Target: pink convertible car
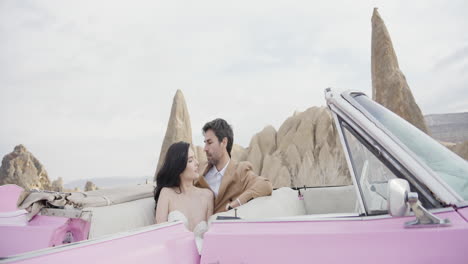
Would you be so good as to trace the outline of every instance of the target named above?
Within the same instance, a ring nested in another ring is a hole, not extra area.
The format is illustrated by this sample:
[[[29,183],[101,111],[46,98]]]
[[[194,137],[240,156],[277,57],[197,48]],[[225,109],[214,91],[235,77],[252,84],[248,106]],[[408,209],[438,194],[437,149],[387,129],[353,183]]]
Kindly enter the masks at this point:
[[[279,188],[270,196],[255,199],[237,209],[212,216],[208,231],[201,238],[186,230],[182,222],[154,224],[154,203],[151,184],[82,193],[63,193],[33,192],[23,202],[32,208],[32,213],[17,209],[16,202],[22,190],[14,185],[0,186],[0,263],[256,263],[468,263],[468,163],[428,136],[385,108],[371,100],[363,93],[350,91],[341,93],[326,88],[325,96],[343,147],[353,184],[349,186],[295,189]]]

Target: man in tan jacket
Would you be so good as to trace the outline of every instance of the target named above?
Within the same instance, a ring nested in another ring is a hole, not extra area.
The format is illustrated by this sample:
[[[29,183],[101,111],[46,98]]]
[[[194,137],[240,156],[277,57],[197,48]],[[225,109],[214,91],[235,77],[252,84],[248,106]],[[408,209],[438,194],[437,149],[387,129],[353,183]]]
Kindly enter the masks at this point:
[[[207,156],[208,164],[202,175],[195,184],[196,186],[211,189],[215,195],[214,213],[222,212],[239,206],[246,203],[252,199],[262,196],[272,195],[272,184],[265,178],[257,175],[253,172],[251,164],[246,161],[238,163],[231,159],[231,152],[233,144],[233,132],[231,126],[224,120],[219,118],[205,124],[203,128],[204,139],[205,145],[204,150]]]

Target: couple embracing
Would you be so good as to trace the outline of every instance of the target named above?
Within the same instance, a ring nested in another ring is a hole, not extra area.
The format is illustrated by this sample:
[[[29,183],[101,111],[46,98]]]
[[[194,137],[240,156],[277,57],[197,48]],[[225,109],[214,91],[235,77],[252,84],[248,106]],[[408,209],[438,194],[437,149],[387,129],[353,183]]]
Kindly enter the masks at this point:
[[[183,221],[188,229],[196,233],[206,231],[208,218],[214,213],[222,212],[240,206],[257,197],[270,195],[272,191],[272,185],[266,178],[256,175],[252,169],[252,165],[248,162],[237,163],[231,159],[231,152],[233,144],[233,132],[231,127],[224,119],[216,119],[205,124],[203,128],[204,141],[205,145],[204,149],[209,163],[201,175],[199,172],[198,163],[191,148],[189,143],[183,142],[175,143],[169,147],[162,168],[157,172],[155,193],[154,197],[156,202],[156,223],[179,220]]]

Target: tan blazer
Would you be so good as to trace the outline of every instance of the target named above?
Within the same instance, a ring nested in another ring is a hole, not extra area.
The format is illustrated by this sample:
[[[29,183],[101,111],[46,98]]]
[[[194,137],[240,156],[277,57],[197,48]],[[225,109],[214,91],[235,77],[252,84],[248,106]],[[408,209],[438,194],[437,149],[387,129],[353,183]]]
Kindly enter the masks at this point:
[[[246,161],[238,163],[232,160],[231,160],[225,172],[220,185],[218,193],[215,199],[214,209],[214,213],[226,211],[225,208],[228,203],[238,199],[243,205],[252,199],[263,196],[271,195],[272,191],[272,184],[265,178],[257,175],[253,172],[251,163]],[[212,166],[208,165],[205,169],[203,175],[194,183],[198,187],[211,189],[209,185],[205,180],[205,176]]]

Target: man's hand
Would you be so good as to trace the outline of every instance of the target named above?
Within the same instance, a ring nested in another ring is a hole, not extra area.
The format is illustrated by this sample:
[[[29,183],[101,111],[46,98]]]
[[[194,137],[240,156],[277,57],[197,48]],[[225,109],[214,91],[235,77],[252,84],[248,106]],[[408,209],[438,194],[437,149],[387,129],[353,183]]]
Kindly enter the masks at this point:
[[[226,210],[227,211],[237,207],[240,206],[239,201],[238,203],[237,199],[227,204],[225,208]]]

